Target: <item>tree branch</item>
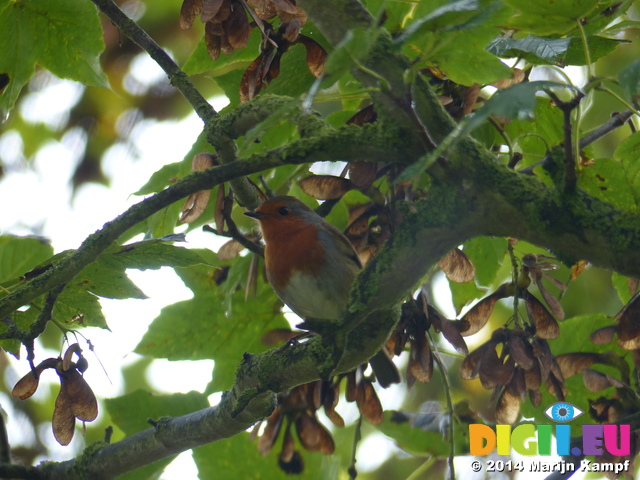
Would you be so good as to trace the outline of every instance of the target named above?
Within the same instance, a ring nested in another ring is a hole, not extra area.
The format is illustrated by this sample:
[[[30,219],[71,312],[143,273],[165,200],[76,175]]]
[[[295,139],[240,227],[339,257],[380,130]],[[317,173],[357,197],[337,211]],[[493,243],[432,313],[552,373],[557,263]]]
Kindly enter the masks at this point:
[[[213,108],[193,85],[187,76],[168,55],[139,25],[124,14],[112,0],[91,0],[103,14],[107,16],[120,31],[149,54],[152,59],[163,69],[168,76],[171,84],[179,90],[205,124],[212,120],[218,114]]]
[[[623,112],[614,114],[609,121],[589,133],[582,138],[579,143],[579,148],[582,149],[607,135],[616,129],[622,126],[633,116],[633,112],[627,110]]]
[[[381,139],[374,127],[345,126],[335,130],[324,131],[321,135],[308,138],[303,138],[270,152],[251,156],[248,160],[240,161],[202,171],[193,172],[166,189],[134,205],[115,219],[105,224],[103,228],[87,237],[75,253],[64,259],[39,275],[20,286],[10,294],[0,299],[0,318],[4,318],[16,309],[28,304],[41,295],[62,283],[67,283],[85,267],[92,262],[127,230],[156,212],[198,191],[212,188],[221,183],[237,178],[287,164],[298,164],[320,161],[355,160],[373,160],[390,162],[394,160],[409,161],[412,155],[404,150],[400,139],[385,137]]]

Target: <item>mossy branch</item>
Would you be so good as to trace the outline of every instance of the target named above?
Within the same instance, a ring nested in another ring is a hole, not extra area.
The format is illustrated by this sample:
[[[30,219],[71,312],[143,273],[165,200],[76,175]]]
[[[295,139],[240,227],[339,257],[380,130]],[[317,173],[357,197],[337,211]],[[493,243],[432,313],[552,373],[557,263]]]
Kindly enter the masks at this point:
[[[378,131],[374,127],[362,128],[351,126],[346,126],[339,129],[324,131],[321,135],[300,139],[283,147],[264,154],[254,155],[248,159],[190,174],[166,189],[134,205],[115,219],[105,224],[103,228],[87,237],[77,251],[49,269],[15,289],[12,293],[0,299],[0,318],[4,318],[15,310],[29,303],[58,285],[68,282],[131,227],[144,220],[154,213],[198,191],[212,188],[222,183],[244,176],[287,164],[298,164],[320,161],[333,161],[349,159],[385,161],[389,162],[399,159],[408,160],[412,155],[404,151],[400,145],[396,145],[387,137],[380,138]]]

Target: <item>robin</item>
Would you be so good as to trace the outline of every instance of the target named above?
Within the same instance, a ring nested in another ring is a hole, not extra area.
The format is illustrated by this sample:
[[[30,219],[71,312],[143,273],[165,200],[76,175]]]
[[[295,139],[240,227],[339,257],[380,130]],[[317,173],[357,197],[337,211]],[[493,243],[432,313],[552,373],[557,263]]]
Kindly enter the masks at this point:
[[[351,287],[362,266],[355,249],[346,236],[298,199],[288,196],[276,196],[266,201],[254,210],[244,214],[259,221],[265,244],[265,261],[267,278],[278,296],[295,313],[304,319],[339,319],[346,310]],[[370,362],[381,385],[385,386],[399,382],[399,374],[384,347]]]

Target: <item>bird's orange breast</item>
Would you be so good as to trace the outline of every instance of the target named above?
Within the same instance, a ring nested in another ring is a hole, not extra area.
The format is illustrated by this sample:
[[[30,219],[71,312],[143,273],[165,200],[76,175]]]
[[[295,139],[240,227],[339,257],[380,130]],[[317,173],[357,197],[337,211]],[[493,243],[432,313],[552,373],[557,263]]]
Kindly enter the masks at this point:
[[[292,231],[292,229],[276,229],[268,235],[265,251],[265,262],[269,278],[274,288],[278,290],[284,289],[295,272],[300,272],[308,274],[317,274],[322,268],[326,260],[324,249],[318,241],[318,232],[314,225],[309,225],[301,229]]]

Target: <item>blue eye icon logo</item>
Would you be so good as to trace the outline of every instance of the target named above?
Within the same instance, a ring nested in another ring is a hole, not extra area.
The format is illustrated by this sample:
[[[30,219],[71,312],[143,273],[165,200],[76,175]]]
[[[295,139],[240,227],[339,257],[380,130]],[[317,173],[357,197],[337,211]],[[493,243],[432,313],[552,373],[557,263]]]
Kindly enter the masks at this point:
[[[581,416],[584,412],[577,407],[571,404],[564,402],[559,402],[554,404],[553,404],[546,409],[544,413],[552,420],[556,422],[562,423],[571,421]]]

